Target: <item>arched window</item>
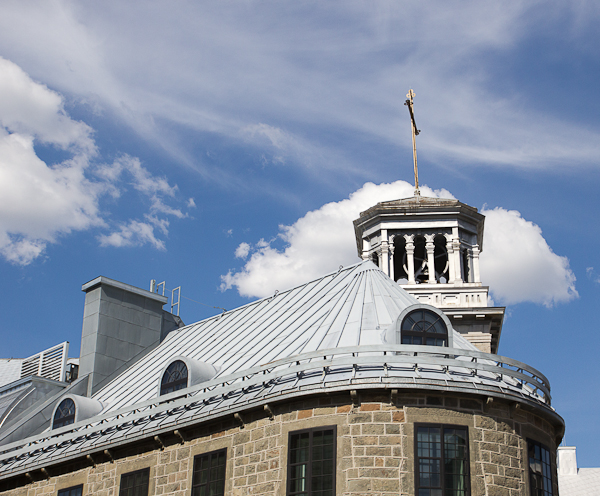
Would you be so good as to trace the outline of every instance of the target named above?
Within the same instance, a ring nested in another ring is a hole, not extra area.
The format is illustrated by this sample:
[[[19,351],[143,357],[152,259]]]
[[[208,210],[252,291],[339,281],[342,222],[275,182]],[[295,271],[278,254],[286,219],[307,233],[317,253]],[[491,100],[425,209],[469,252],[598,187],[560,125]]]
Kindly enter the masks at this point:
[[[416,283],[427,283],[429,270],[427,263],[426,241],[424,236],[419,235],[414,237],[414,252],[413,256],[414,264],[414,275]]]
[[[449,275],[448,271],[449,265],[448,255],[446,246],[447,244],[446,238],[442,235],[437,235],[434,240],[434,256],[435,278],[438,283],[448,283]]]
[[[161,382],[160,395],[166,394],[188,387],[188,369],[184,362],[180,360],[176,360],[169,365],[163,375]]]
[[[75,415],[76,409],[75,404],[73,400],[68,398],[61,402],[56,410],[53,421],[53,428],[59,428],[68,425],[73,424],[75,420]]]
[[[469,258],[468,250],[464,249],[466,250],[462,250],[461,254],[462,260],[462,271],[463,281],[466,282],[470,282]]]
[[[448,346],[448,330],[446,324],[440,315],[430,310],[424,309],[417,309],[407,314],[403,320],[401,326],[401,344],[437,346]]]
[[[408,272],[407,261],[406,242],[404,237],[400,235],[396,235],[394,238],[394,253],[393,257],[394,273],[394,280],[404,284],[408,283]]]

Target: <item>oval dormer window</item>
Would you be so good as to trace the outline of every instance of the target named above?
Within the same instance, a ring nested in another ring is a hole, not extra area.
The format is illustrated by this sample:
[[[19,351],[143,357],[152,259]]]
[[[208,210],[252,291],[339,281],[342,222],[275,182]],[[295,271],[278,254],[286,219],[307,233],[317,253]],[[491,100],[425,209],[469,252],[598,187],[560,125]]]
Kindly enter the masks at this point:
[[[53,421],[53,428],[59,428],[67,425],[74,424],[75,419],[76,408],[73,399],[67,398],[60,403],[56,410]]]
[[[188,370],[186,364],[180,360],[176,360],[169,365],[163,375],[161,382],[160,393],[161,395],[170,393],[188,387]]]
[[[401,344],[416,345],[439,346],[448,346],[448,330],[446,324],[440,315],[432,311],[425,309],[418,309],[412,311],[405,316],[401,325]]]

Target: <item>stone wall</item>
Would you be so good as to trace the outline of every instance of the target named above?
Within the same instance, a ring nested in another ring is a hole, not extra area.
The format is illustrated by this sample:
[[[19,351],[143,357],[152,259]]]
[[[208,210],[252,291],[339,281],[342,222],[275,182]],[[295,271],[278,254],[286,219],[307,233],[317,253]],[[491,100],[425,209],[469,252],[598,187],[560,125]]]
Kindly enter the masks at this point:
[[[555,453],[555,434],[552,426],[537,415],[498,401],[488,403],[472,397],[408,395],[400,394],[392,401],[389,393],[375,394],[360,392],[353,405],[349,395],[319,397],[271,406],[274,416],[272,420],[264,411],[242,413],[236,421],[231,417],[227,420],[185,430],[183,444],[175,435],[161,436],[159,442],[151,439],[145,444],[110,450],[111,461],[101,453],[81,462],[79,466],[47,467],[47,479],[39,470],[32,474],[38,480],[23,487],[4,492],[11,496],[33,496],[56,493],[60,489],[84,483],[84,494],[103,496],[117,496],[121,474],[150,466],[150,495],[170,495],[181,496],[191,494],[191,480],[194,455],[227,448],[226,494],[235,496],[256,495],[284,496],[286,492],[287,449],[289,432],[306,428],[337,425],[337,462],[336,495],[398,496],[414,494],[414,423],[431,423],[460,425],[468,427],[472,495],[501,496],[529,495],[526,438],[531,438],[547,446],[553,457],[553,471],[556,476]]]

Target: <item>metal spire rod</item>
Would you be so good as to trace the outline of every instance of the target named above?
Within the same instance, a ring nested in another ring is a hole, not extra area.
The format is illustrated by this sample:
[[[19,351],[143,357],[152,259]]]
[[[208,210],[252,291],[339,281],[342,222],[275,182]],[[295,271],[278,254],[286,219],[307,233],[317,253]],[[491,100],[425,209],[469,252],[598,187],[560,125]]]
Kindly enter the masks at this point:
[[[410,89],[407,95],[407,99],[404,104],[408,107],[411,119],[411,127],[412,137],[413,151],[414,167],[415,187],[415,191],[414,193],[416,197],[420,196],[420,192],[419,188],[418,177],[417,156],[416,149],[416,137],[421,132],[417,128],[414,115],[413,108],[413,100],[414,96],[416,96],[412,89]]]

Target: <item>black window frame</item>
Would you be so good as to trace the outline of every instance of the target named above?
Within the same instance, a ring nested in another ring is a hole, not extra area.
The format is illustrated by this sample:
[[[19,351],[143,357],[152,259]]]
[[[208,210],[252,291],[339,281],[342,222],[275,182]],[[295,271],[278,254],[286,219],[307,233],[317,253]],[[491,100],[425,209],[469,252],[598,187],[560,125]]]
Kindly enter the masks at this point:
[[[69,425],[73,424],[75,421],[77,406],[72,398],[66,398],[61,400],[57,407],[53,417],[52,424],[52,428],[55,429]],[[73,413],[65,416],[58,417],[59,414],[63,413],[63,409],[60,407],[67,402],[71,402],[73,409]]]
[[[400,344],[412,345],[416,343],[405,341],[411,340],[416,337],[421,338],[422,341],[420,345],[425,346],[438,346],[449,347],[449,334],[448,327],[442,315],[429,308],[417,308],[407,313],[403,318],[400,324]],[[420,330],[418,331],[412,330],[413,327],[422,322],[427,322],[430,329],[439,322],[444,326],[445,333],[433,332],[429,332]],[[415,321],[410,330],[404,330],[405,323],[410,317]],[[425,320],[425,313],[435,316],[436,320],[432,323],[430,323]],[[427,344],[427,339],[443,340],[443,344]],[[415,320],[413,315],[423,311],[423,316],[420,320]]]
[[[312,453],[314,434],[320,432],[331,430],[333,431],[333,453],[332,482],[331,494],[335,496],[336,492],[337,456],[337,425],[329,425],[290,431],[288,435],[287,470],[286,491],[286,496],[293,496],[300,493],[306,494],[306,496],[313,496],[313,493],[319,492],[321,495],[323,491],[315,490],[311,487],[312,481],[312,464],[313,460]],[[309,456],[306,462],[307,466],[307,474],[306,478],[309,486],[306,490],[293,492],[292,489],[292,483],[294,479],[292,479],[293,467],[303,463],[291,463],[292,437],[298,435],[304,434],[309,432]]]
[[[121,474],[119,487],[119,491],[118,496],[148,496],[149,492],[150,478],[150,467],[145,468]],[[135,486],[135,485],[131,488],[124,488],[123,485],[126,478],[133,478],[142,473],[146,474],[145,480],[145,484],[146,488],[145,494],[137,492],[135,490],[140,486]],[[133,489],[131,493],[125,491],[130,489]]]
[[[187,388],[189,383],[189,369],[186,363],[182,360],[178,359],[171,362],[165,370],[161,378],[160,389],[160,396],[167,394],[183,389]],[[182,364],[186,371],[185,378],[181,378],[170,382],[164,382],[168,374],[170,374],[169,370],[173,367],[178,363]],[[167,391],[165,390],[170,389]]]
[[[83,484],[79,484],[81,485],[72,486],[67,488],[65,488],[58,490],[57,496],[81,496],[83,493]],[[71,494],[71,491],[77,491],[75,490],[80,490],[79,494],[75,493],[76,494]]]
[[[215,496],[224,496],[227,477],[226,471],[227,469],[227,448],[217,450],[206,453],[195,455],[193,461],[192,476],[191,495],[194,496],[196,487],[197,488],[204,486],[208,486],[210,489],[210,484],[216,482],[213,478],[212,467],[210,467],[210,463],[215,456],[218,460],[219,455],[224,455],[224,463],[222,466],[222,492],[218,494],[209,492],[205,494],[212,494]],[[207,457],[209,462],[208,478],[205,482],[195,481],[197,470],[197,463],[201,463]],[[217,465],[216,469],[221,468]],[[220,476],[217,481],[221,480]]]
[[[552,466],[552,458],[551,451],[542,443],[530,438],[527,438],[527,463],[529,475],[529,494],[532,496],[554,496],[554,480]],[[542,465],[542,473],[537,473],[532,470],[532,464],[530,454],[531,448],[535,448],[536,446],[540,448],[542,456],[543,458],[543,451],[545,451],[547,455],[547,463],[542,459],[538,460]],[[536,476],[542,478],[542,487],[544,478],[549,479],[550,492],[543,488],[539,488],[536,480]],[[549,477],[545,477],[543,470],[543,465],[547,465]]]
[[[415,495],[418,495],[420,489],[429,489],[432,487],[420,488],[420,466],[419,459],[428,457],[420,457],[418,450],[418,427],[435,428],[440,428],[440,488],[432,488],[435,489],[441,489],[442,496],[454,496],[447,491],[444,484],[445,475],[444,434],[445,429],[464,430],[466,435],[466,461],[465,486],[464,496],[471,496],[471,474],[470,461],[469,430],[467,425],[431,423],[414,423],[414,467],[415,489]]]

